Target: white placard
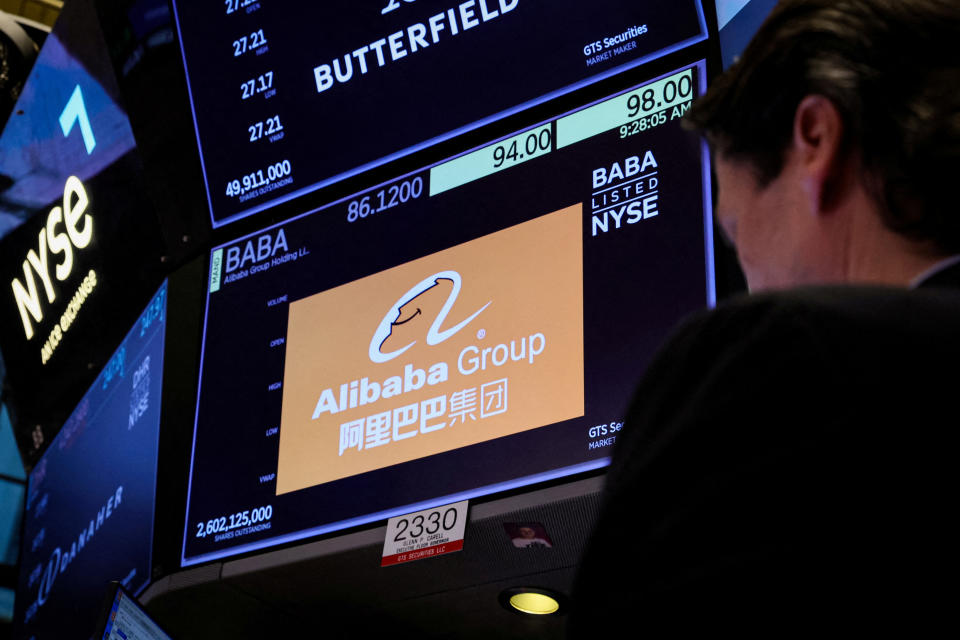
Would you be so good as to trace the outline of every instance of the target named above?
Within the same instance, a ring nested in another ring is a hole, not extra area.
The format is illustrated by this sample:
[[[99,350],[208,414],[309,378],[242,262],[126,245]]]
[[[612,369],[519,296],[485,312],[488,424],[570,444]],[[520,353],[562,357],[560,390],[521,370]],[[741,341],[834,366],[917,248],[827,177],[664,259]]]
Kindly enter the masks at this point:
[[[469,501],[462,501],[453,504],[432,508],[401,516],[390,518],[388,522],[382,557],[381,566],[388,566],[462,550]]]

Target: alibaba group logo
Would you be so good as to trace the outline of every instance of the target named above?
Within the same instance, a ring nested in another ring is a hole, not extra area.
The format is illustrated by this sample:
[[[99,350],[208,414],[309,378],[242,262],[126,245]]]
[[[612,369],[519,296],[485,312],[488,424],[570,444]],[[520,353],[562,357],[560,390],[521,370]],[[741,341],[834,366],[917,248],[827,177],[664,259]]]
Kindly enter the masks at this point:
[[[432,346],[440,344],[460,331],[490,305],[490,301],[456,325],[445,329],[441,328],[457,299],[462,286],[461,276],[456,271],[448,270],[439,272],[426,278],[413,287],[394,304],[383,318],[369,345],[369,358],[376,363],[385,363],[399,356],[414,345],[425,318],[434,317],[426,335],[426,343]]]

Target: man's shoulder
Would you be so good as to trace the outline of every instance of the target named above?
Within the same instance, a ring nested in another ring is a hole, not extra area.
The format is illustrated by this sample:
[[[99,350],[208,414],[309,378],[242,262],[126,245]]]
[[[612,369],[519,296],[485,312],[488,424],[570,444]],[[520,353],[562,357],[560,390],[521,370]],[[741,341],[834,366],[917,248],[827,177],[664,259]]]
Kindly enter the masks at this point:
[[[628,410],[622,449],[654,450],[653,442],[668,433],[706,428],[715,423],[738,424],[736,431],[725,431],[725,439],[737,434],[746,449],[774,424],[781,435],[803,431],[812,424],[851,425],[846,434],[912,417],[927,419],[944,410],[953,397],[954,377],[949,374],[960,365],[960,293],[949,290],[903,290],[868,287],[836,287],[803,289],[731,299],[715,309],[694,315],[665,343],[645,373]]]
[[[791,317],[795,314],[814,314],[825,317],[863,319],[881,321],[890,315],[925,310],[939,315],[960,313],[960,289],[940,288],[908,289],[876,286],[826,286],[799,288],[784,291],[736,296],[700,316],[713,314],[729,318],[766,316],[770,315]]]
[[[845,344],[862,342],[884,337],[886,341],[901,340],[916,340],[925,343],[945,343],[960,342],[960,289],[938,288],[908,290],[883,287],[802,287],[789,291],[742,296],[728,300],[714,309],[696,314],[681,325],[671,342],[721,341],[725,346],[746,345],[760,341],[766,343],[776,336],[796,340],[816,340],[835,350]]]
[[[628,411],[608,470],[604,500],[590,547],[583,558],[575,594],[581,630],[617,618],[630,607],[645,606],[649,619],[671,624],[689,619],[690,611],[708,612],[711,620],[730,616],[740,624],[758,612],[826,620],[828,607],[857,605],[878,615],[881,601],[895,592],[898,604],[907,597],[902,585],[925,589],[926,567],[936,567],[946,543],[946,525],[956,417],[956,382],[950,371],[960,363],[960,296],[957,292],[844,287],[809,289],[737,298],[687,320],[647,369]],[[609,548],[633,551],[611,571]]]

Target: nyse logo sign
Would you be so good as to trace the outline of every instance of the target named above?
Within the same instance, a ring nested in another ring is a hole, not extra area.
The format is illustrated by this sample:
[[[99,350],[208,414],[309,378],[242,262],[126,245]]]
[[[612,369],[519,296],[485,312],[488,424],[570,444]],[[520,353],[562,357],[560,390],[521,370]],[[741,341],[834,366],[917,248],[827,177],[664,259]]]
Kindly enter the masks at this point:
[[[85,249],[91,242],[93,231],[92,216],[86,212],[89,199],[82,183],[76,176],[70,176],[65,183],[62,207],[54,207],[48,214],[46,225],[39,234],[37,251],[30,250],[23,264],[24,283],[14,278],[11,284],[27,340],[31,340],[35,334],[28,313],[38,325],[43,319],[43,312],[34,275],[39,276],[48,302],[52,304],[57,297],[50,275],[50,256],[62,253],[64,258],[55,268],[55,275],[58,281],[65,281],[71,274],[74,262],[73,249]],[[86,109],[81,88],[77,85],[59,117],[59,123],[64,136],[69,136],[75,124],[79,125],[81,135],[87,155],[91,155],[96,146],[96,141]],[[57,233],[56,227],[62,223],[66,232]]]
[[[33,322],[40,324],[43,320],[43,309],[37,283],[38,277],[43,288],[47,302],[51,304],[58,298],[51,275],[55,276],[57,281],[64,282],[71,275],[74,263],[74,249],[84,249],[90,244],[93,234],[93,218],[87,211],[89,199],[82,183],[76,176],[70,176],[65,183],[62,207],[55,207],[48,213],[46,226],[39,231],[37,251],[30,249],[23,263],[23,283],[16,277],[11,282],[13,295],[19,311],[26,339],[31,340],[34,335]],[[62,260],[51,268],[58,254],[62,254]],[[62,224],[64,231],[57,231]]]

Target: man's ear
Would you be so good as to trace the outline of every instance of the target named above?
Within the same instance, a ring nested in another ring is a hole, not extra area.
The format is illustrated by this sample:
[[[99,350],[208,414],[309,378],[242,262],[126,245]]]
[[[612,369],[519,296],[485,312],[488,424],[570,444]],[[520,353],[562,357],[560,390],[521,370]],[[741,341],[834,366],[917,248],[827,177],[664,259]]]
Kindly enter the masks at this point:
[[[822,95],[809,95],[802,99],[797,108],[793,128],[793,150],[803,177],[803,186],[807,195],[811,213],[826,214],[833,210],[835,202],[843,193],[848,177],[843,154],[844,122],[833,102]]]

